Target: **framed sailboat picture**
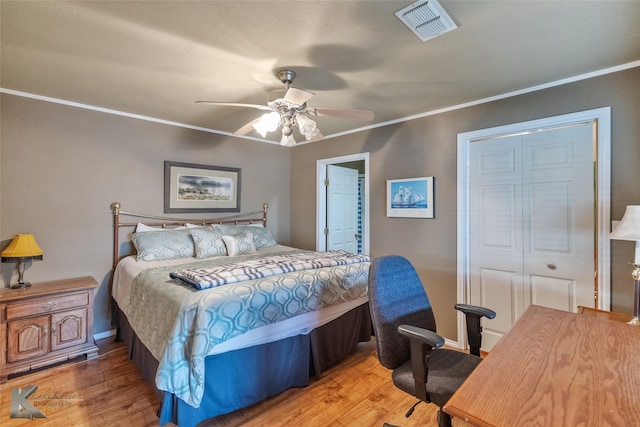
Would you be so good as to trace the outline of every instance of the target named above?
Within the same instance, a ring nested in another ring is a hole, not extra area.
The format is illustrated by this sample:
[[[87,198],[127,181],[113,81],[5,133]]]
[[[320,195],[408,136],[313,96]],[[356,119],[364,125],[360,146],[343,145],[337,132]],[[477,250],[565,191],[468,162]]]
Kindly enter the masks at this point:
[[[422,177],[418,178],[387,180],[387,217],[429,218],[434,218],[434,177]]]

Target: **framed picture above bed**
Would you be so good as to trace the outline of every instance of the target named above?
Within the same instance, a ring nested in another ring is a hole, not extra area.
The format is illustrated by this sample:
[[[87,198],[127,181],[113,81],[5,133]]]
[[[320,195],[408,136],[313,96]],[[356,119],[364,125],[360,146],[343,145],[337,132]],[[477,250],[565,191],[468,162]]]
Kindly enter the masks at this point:
[[[421,177],[405,179],[387,180],[387,217],[429,218],[434,218],[434,177]]]
[[[240,212],[241,169],[228,167],[203,165],[168,161],[164,161],[164,213],[171,213],[235,212]]]

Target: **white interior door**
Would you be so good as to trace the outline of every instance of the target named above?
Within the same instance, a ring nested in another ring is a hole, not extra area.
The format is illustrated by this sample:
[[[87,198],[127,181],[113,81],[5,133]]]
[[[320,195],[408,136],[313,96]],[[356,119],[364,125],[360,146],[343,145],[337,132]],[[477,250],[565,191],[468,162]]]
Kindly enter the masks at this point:
[[[525,242],[524,270],[528,276],[525,282],[525,305],[534,304],[567,311],[577,311],[578,305],[595,308],[595,229],[594,122],[580,125],[530,134],[523,137],[524,198],[527,202],[525,224],[529,226]]]
[[[469,278],[471,303],[486,306],[498,312],[496,318],[483,326],[483,349],[487,351],[506,333],[529,305],[534,304],[575,312],[578,305],[594,307],[595,244],[594,123],[583,124],[544,130],[512,136],[491,138],[472,143],[469,150]]]
[[[359,181],[361,182],[360,195],[360,200],[361,204],[358,218],[360,222],[358,230],[361,234],[359,242],[361,245],[360,252],[364,254],[370,253],[369,225],[370,221],[369,196],[369,152],[364,152],[343,156],[318,160],[316,164],[316,251],[327,251],[327,246],[328,218],[329,214],[327,206],[328,196],[328,189],[325,183],[327,180],[327,171],[329,165],[343,165],[347,163],[352,164],[359,170]]]
[[[469,255],[470,303],[490,308],[497,313],[497,317],[490,322],[483,323],[483,350],[490,349],[511,327],[524,310],[523,261],[523,236],[521,140],[519,136],[498,138],[471,143],[469,178],[470,182],[469,241]]]
[[[328,181],[327,190],[327,250],[344,250],[353,253],[358,253],[358,209],[357,205],[358,199],[358,170],[334,165],[327,165],[327,177]]]

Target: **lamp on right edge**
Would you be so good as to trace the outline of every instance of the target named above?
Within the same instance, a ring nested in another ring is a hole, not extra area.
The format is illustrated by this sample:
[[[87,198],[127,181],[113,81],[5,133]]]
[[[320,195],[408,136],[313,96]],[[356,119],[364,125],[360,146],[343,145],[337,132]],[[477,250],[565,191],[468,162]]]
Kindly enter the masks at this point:
[[[633,264],[634,268],[632,275],[635,285],[634,318],[627,323],[640,326],[640,205],[634,205],[632,206],[627,206],[625,213],[620,223],[610,235],[610,239],[635,241],[635,255]]]

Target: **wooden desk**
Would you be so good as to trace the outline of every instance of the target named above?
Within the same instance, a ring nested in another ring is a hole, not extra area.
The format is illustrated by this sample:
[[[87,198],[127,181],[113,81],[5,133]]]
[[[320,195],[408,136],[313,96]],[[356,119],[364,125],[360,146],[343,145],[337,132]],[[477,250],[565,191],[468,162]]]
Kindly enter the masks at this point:
[[[532,305],[514,326],[501,340],[443,408],[453,419],[453,426],[600,426],[636,426],[640,417],[640,327],[587,315],[565,312]]]
[[[626,323],[632,320],[633,316],[620,313],[599,310],[597,309],[582,306],[578,306],[578,313],[591,316],[595,316],[602,320],[611,320]]]

